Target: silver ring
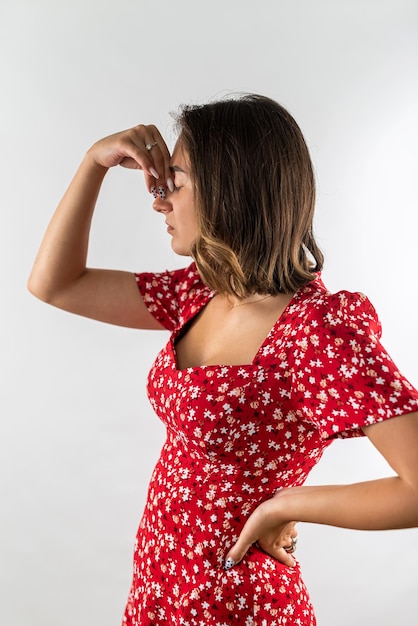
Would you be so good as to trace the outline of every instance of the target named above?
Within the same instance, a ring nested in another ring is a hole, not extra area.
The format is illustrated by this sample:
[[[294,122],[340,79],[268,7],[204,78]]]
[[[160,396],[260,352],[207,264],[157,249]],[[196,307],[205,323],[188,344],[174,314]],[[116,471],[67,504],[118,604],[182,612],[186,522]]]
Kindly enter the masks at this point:
[[[147,151],[150,151],[156,144],[157,146],[157,142],[156,141],[154,142],[145,144],[145,147]]]
[[[286,552],[290,554],[291,554],[296,551],[297,540],[296,538],[292,538],[292,540],[291,545],[287,547],[285,546],[283,547]]]

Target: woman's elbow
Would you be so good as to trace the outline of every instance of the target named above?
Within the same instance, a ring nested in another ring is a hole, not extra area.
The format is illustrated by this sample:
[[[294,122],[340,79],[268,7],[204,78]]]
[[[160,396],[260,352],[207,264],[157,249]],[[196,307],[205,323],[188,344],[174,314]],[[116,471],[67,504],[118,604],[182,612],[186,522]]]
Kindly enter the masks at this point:
[[[32,271],[27,281],[27,288],[30,293],[38,299],[46,303],[51,304],[53,299],[53,294],[52,290],[48,288],[47,281],[36,275],[35,276]]]

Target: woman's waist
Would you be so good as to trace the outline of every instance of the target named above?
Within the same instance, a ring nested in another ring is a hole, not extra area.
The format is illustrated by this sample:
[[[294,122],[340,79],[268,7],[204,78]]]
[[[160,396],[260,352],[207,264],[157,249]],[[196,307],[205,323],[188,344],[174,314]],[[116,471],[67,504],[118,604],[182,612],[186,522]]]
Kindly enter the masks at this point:
[[[308,472],[274,463],[261,467],[255,462],[232,463],[227,459],[220,458],[214,459],[195,455],[188,450],[173,449],[170,444],[166,444],[163,448],[151,478],[151,482],[155,491],[169,492],[172,497],[178,497],[186,501],[192,496],[204,497],[206,502],[214,502],[218,500],[229,499],[235,500],[239,497],[243,501],[253,501],[258,502],[273,496],[279,489],[302,485],[306,479]]]

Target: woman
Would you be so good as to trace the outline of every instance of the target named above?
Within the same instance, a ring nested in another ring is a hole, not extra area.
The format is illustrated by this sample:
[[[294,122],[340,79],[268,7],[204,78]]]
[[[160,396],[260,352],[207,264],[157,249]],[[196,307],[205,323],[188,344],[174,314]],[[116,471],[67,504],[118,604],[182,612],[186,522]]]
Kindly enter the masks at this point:
[[[171,338],[154,363],[147,382],[150,402],[167,427],[167,438],[153,474],[135,548],[133,583],[123,621],[126,626],[255,624],[260,625],[315,625],[314,613],[294,555],[296,540],[295,520],[358,529],[388,529],[418,526],[418,392],[404,379],[379,343],[380,327],[374,309],[363,294],[344,292],[329,294],[320,279],[323,258],[312,234],[315,187],[310,157],[299,127],[286,110],[266,97],[250,96],[182,109],[178,119],[179,135],[172,157],[157,127],[142,125],[101,140],[89,150],[50,223],[30,277],[29,288],[38,298],[69,311],[110,323],[145,329],[170,329]],[[186,269],[171,272],[134,274],[86,268],[89,228],[104,174],[115,165],[142,170],[156,209],[165,221],[175,253],[195,259]],[[307,475],[334,438],[367,435],[397,473],[396,477],[349,485],[303,487]]]

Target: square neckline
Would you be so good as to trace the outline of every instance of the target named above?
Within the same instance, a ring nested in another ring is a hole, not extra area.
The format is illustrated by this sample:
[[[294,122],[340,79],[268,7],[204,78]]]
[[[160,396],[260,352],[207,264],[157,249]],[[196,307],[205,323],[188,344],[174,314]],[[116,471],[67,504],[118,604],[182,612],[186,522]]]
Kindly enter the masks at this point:
[[[251,362],[237,365],[225,364],[214,364],[193,366],[182,368],[178,368],[177,354],[175,346],[176,341],[186,326],[201,313],[217,293],[211,290],[202,301],[194,312],[192,316],[187,319],[172,332],[169,341],[170,354],[172,359],[173,369],[179,374],[196,371],[212,369],[219,369],[250,368],[258,366],[257,360],[268,342],[271,336],[275,332],[277,327],[281,324],[288,313],[290,308],[300,296],[316,279],[305,285],[296,291],[277,319],[276,319],[262,343],[257,350]]]

